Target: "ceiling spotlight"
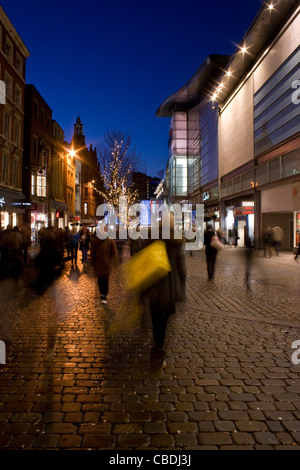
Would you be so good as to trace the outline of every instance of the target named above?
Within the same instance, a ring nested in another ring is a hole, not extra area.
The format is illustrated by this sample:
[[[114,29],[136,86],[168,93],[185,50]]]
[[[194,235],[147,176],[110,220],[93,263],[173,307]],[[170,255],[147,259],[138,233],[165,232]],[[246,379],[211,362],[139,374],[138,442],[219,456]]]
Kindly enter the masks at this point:
[[[230,77],[232,75],[230,71],[227,71],[226,74],[227,77]]]
[[[268,8],[269,10],[273,10],[274,9],[274,5],[275,4],[272,3],[268,4]]]
[[[246,53],[247,51],[247,49],[244,45],[241,49],[242,54],[243,53]]]

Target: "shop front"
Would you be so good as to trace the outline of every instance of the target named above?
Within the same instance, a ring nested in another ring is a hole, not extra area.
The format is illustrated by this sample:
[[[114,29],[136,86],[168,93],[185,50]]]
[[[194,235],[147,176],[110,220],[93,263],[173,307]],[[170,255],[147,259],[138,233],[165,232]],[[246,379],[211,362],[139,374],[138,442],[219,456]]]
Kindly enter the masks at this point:
[[[225,231],[227,235],[228,242],[232,241],[234,237],[234,231],[237,230],[238,240],[238,246],[245,246],[247,241],[250,240],[253,245],[254,239],[254,201],[246,200],[242,200],[233,204],[233,203],[225,207]]]
[[[68,209],[68,207],[66,203],[56,201],[52,201],[51,204],[51,226],[57,229],[63,229],[67,226],[66,221]]]
[[[262,191],[261,192],[261,222],[262,232],[267,227],[278,226],[282,229],[284,234],[281,245],[282,249],[295,251],[298,245],[300,238],[300,183],[293,183]]]
[[[38,203],[32,202],[31,205],[31,239],[32,245],[39,245],[39,241],[40,231],[48,226],[48,206],[45,204]]]
[[[15,191],[12,191],[0,188],[0,223],[1,229],[5,229],[9,225],[12,227],[16,226],[20,227],[24,221],[24,217],[25,209],[29,203],[26,202],[23,194]]]

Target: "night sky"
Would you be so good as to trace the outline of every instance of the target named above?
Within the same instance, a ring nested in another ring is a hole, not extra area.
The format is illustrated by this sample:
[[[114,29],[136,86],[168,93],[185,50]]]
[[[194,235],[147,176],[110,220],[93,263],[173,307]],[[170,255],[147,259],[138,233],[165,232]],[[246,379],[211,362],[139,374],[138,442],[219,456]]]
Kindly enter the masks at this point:
[[[169,118],[157,118],[154,113],[165,99],[180,88],[189,80],[209,54],[232,54],[235,50],[235,45],[241,41],[262,4],[263,0],[230,0],[226,1],[188,0],[84,0],[1,0],[1,5],[32,55],[27,59],[26,82],[34,84],[53,111],[53,117],[65,131],[66,140],[70,142],[73,132],[73,127],[78,114],[82,119],[87,145],[97,146],[106,130],[117,129],[131,134],[137,150],[146,164],[148,174],[154,176],[165,169],[168,158],[168,132]]]

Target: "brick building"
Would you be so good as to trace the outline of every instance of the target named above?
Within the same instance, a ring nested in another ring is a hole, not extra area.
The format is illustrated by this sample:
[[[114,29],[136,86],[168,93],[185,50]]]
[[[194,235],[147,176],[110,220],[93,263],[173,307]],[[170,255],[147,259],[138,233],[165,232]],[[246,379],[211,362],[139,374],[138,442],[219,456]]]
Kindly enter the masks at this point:
[[[0,105],[0,199],[1,203],[0,208],[1,219],[0,223],[1,227],[5,227],[9,224],[13,226],[22,224],[25,210],[25,199],[22,190],[23,141],[24,127],[24,105],[25,83],[25,74],[26,60],[29,56],[29,52],[12,24],[2,8],[0,6],[0,78],[3,83],[2,91],[5,92]]]
[[[74,125],[74,133],[71,144],[72,149],[76,152],[75,160],[78,160],[81,165],[81,178],[80,182],[81,194],[81,224],[94,225],[96,217],[96,211],[97,207],[100,203],[100,199],[98,193],[93,190],[93,182],[99,181],[100,171],[99,163],[97,157],[97,152],[95,148],[93,150],[92,145],[88,148],[85,142],[85,136],[83,133],[83,125],[79,116]]]

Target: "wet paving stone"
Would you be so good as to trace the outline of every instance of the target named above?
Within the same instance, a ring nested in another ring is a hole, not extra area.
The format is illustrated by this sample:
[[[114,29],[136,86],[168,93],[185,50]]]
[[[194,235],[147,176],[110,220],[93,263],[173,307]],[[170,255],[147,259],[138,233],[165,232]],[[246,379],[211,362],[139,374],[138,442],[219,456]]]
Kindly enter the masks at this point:
[[[107,306],[100,305],[97,282],[91,267],[75,276],[67,262],[60,278],[40,296],[35,294],[28,283],[34,273],[31,267],[25,268],[17,290],[11,279],[0,282],[0,295],[6,300],[0,307],[0,339],[7,343],[7,361],[0,366],[0,449],[162,449],[176,450],[243,449],[280,449],[300,447],[300,367],[292,362],[292,343],[300,338],[299,296],[300,292],[300,265],[292,263],[292,254],[284,253],[278,258],[265,259],[257,252],[250,276],[250,290],[245,287],[245,262],[243,249],[225,249],[217,259],[216,276],[213,282],[207,282],[204,253],[198,252],[191,258],[187,253],[187,298],[185,303],[178,303],[176,313],[169,317],[164,355],[153,354],[151,320],[146,310],[140,320],[129,324],[128,318],[133,309],[133,296],[125,290],[117,273],[112,276]]]

